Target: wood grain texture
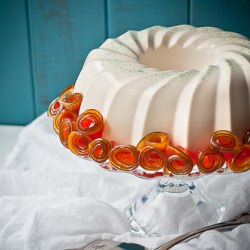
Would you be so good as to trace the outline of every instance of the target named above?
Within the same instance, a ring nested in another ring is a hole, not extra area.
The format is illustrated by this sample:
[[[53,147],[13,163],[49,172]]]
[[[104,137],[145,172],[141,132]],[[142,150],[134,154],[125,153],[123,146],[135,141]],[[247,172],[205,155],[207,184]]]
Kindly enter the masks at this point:
[[[107,3],[108,30],[108,35],[111,37],[115,37],[127,31],[132,29],[139,30],[150,27],[155,25],[170,26],[187,23],[188,19],[188,15],[187,0],[136,0],[138,1],[130,0],[108,0]]]
[[[32,53],[35,89],[36,114],[40,114],[46,110],[50,102],[57,96],[58,96],[65,87],[75,82],[85,59],[88,53],[94,48],[99,46],[105,39],[105,8],[103,0],[49,0],[28,0],[29,7],[32,43]]]
[[[0,41],[0,84],[1,88],[0,93],[0,124],[27,124],[35,118],[33,100],[33,93],[30,61],[28,27],[25,0],[21,0],[17,1],[13,0],[1,1],[0,8],[0,32],[1,36]]]
[[[250,37],[250,0],[244,0],[122,0],[0,0],[0,30],[1,34],[0,45],[0,82],[1,86],[0,97],[0,124],[27,124],[40,114],[46,111],[50,102],[67,86],[75,81],[82,67],[87,54],[93,49],[100,46],[107,37],[116,37],[128,30],[139,30],[156,25],[170,26],[189,23],[196,26],[215,26],[230,31],[237,32]]]
[[[221,28],[224,30],[236,32],[246,36],[250,38],[250,0],[208,0],[210,1],[202,0],[190,0],[190,24],[197,26],[213,26]]]

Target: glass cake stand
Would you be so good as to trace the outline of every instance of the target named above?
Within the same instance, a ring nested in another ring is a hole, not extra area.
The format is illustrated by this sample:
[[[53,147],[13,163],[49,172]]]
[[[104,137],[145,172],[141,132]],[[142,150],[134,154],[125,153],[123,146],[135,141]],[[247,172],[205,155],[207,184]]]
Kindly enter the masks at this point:
[[[200,183],[209,178],[214,178],[218,175],[232,174],[232,171],[225,165],[218,171],[208,176],[199,172],[198,168],[195,166],[192,172],[188,175],[183,176],[170,174],[169,176],[162,176],[158,172],[153,174],[144,170],[140,167],[135,171],[129,173],[141,178],[145,178],[154,182],[151,188],[147,191],[141,190],[141,192],[125,210],[124,212],[131,227],[132,232],[142,235],[153,236],[160,236],[174,234],[182,234],[192,230],[219,222],[222,218],[225,207],[223,203],[210,200],[209,194]],[[109,162],[108,163],[100,164],[102,168],[111,171],[127,174],[122,171],[118,170]]]
[[[102,137],[102,132],[105,127],[105,123],[101,114],[98,110],[90,109],[78,114],[83,98],[81,94],[73,92],[75,85],[70,85],[62,94],[51,103],[48,109],[48,116],[53,119],[53,127],[65,148],[69,149],[75,154],[85,159],[95,160],[104,169],[121,173],[128,173],[138,177],[155,181],[153,187],[146,192],[142,187],[141,193],[128,207],[125,212],[133,232],[148,235],[157,236],[169,234],[184,233],[188,231],[220,221],[225,207],[222,202],[211,200],[209,190],[204,190],[204,185],[200,185],[200,180],[215,178],[218,174],[225,175],[231,173],[241,173],[250,170],[250,130],[246,131],[243,138],[239,138],[230,131],[222,130],[215,131],[211,136],[207,148],[192,152],[180,147],[172,146],[168,133],[160,132],[149,133],[141,139],[136,146],[130,145],[119,145]]]

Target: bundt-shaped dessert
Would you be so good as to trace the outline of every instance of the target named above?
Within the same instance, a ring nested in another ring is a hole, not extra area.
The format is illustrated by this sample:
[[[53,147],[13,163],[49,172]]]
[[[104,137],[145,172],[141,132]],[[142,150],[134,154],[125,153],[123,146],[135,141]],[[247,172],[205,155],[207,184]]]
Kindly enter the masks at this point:
[[[235,33],[223,31],[217,28],[207,27],[197,28],[187,25],[166,28],[157,26],[140,31],[130,31],[115,39],[108,39],[101,47],[90,52],[81,71],[76,83],[65,89],[59,97],[52,102],[48,110],[48,115],[53,117],[53,125],[63,145],[74,153],[85,158],[91,158],[105,168],[113,170],[129,171],[140,177],[151,178],[166,175],[179,175],[198,176],[202,173],[207,174],[217,171],[223,173],[229,169],[235,172],[250,171],[250,42],[244,37]]]
[[[97,110],[102,114],[105,124],[102,137],[114,141],[118,144],[128,144],[137,145],[141,138],[152,132],[159,131],[169,133],[172,144],[193,151],[208,147],[210,136],[214,131],[223,130],[231,131],[241,139],[250,126],[250,42],[243,36],[235,33],[223,31],[217,28],[209,27],[196,28],[187,24],[168,28],[157,26],[140,31],[129,31],[115,39],[109,39],[104,42],[101,47],[90,52],[86,60],[75,85],[74,92],[81,93],[84,97],[80,109],[80,113],[91,108]]]

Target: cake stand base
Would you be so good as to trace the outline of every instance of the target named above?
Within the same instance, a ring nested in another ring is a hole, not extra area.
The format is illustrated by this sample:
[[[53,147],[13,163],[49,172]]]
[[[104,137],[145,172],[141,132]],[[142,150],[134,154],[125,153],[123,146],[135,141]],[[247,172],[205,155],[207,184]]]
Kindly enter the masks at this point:
[[[200,188],[196,188],[194,181],[187,181],[170,178],[161,178],[156,184],[148,193],[136,198],[134,202],[126,209],[126,215],[131,227],[132,231],[143,235],[154,236],[159,236],[173,234],[182,234],[192,230],[218,222],[221,216],[223,209],[221,206],[217,206],[208,200],[207,200],[205,195]]]

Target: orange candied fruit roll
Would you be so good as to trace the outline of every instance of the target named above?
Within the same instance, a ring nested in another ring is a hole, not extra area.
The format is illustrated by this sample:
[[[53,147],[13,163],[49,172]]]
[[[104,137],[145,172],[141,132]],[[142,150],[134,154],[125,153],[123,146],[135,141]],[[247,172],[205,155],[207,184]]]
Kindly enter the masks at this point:
[[[81,102],[82,104],[83,95],[79,93],[69,93],[71,94],[64,95],[60,100],[61,105],[65,107],[65,108],[69,110],[73,110],[78,112],[80,108]]]
[[[74,88],[75,84],[72,84],[70,85],[63,90],[59,97],[59,100],[62,100],[65,96],[70,95],[73,93]]]
[[[47,113],[48,116],[50,117],[54,117],[62,111],[63,107],[59,101],[59,98],[57,98],[53,100],[49,106]]]
[[[94,109],[89,109],[79,115],[76,121],[76,123],[77,131],[81,131],[80,132],[89,136],[93,139],[95,139],[101,137],[103,126],[103,118],[100,112]]]
[[[193,165],[195,165],[197,161],[199,152],[197,151],[191,151],[180,146],[175,147],[180,150],[182,152],[183,152],[190,157],[193,163]]]
[[[66,118],[71,120],[72,121],[76,121],[77,117],[77,114],[72,111],[64,109],[54,118],[53,123],[54,131],[55,129],[56,133],[59,133],[59,131],[61,124],[62,120]]]
[[[119,170],[126,171],[131,171],[138,167],[139,162],[138,160],[139,156],[139,152],[134,145],[120,145],[118,146],[117,146],[111,150],[109,156],[109,160],[114,167]]]
[[[109,153],[112,148],[112,143],[107,140],[102,138],[98,138],[91,142],[90,141],[89,148],[89,153],[91,158],[95,161],[99,163],[105,162],[108,159]]]
[[[73,131],[69,134],[68,139],[68,144],[69,148],[74,154],[78,155],[85,156],[89,155],[89,148],[88,150],[89,144],[92,140],[86,135],[85,135],[80,132],[76,131]]]
[[[157,171],[161,169],[165,166],[166,162],[165,160],[165,156],[162,151],[156,148],[148,146],[147,146],[141,150],[139,157],[139,165],[143,168],[147,170],[153,171]]]
[[[220,169],[223,166],[225,162],[224,156],[221,152],[214,148],[210,148],[200,152],[198,157],[197,164],[198,167],[201,173],[208,174]]]
[[[59,137],[62,144],[67,148],[68,148],[68,139],[69,135],[71,132],[76,130],[76,126],[75,121],[73,121],[67,118],[64,118],[61,123],[61,125],[59,129]]]
[[[177,175],[185,175],[189,174],[192,170],[194,165],[192,160],[189,155],[188,155],[179,149],[175,147],[169,145],[166,153],[167,155],[168,164],[167,166],[168,170]]]
[[[231,152],[238,151],[239,149],[239,141],[238,139],[232,132],[224,130],[219,130],[215,132],[214,132],[210,138],[210,143],[212,146],[220,151],[225,152]]]
[[[237,151],[234,157],[233,156],[232,162],[228,164],[230,168],[233,172],[239,173],[240,172],[244,172],[250,170],[250,144],[243,144],[241,147],[241,149],[238,153]]]
[[[137,145],[137,149],[140,151],[142,151],[143,148],[147,146],[150,146],[158,149],[164,151],[166,150],[169,144],[170,137],[169,136],[167,133],[159,132],[153,132],[145,136],[141,139]]]

